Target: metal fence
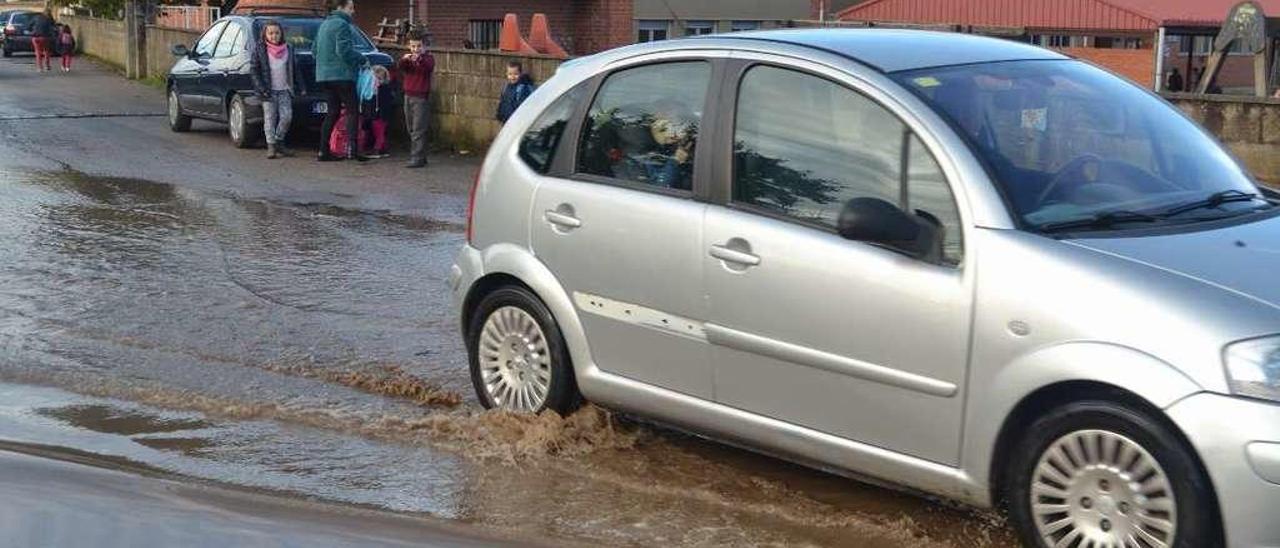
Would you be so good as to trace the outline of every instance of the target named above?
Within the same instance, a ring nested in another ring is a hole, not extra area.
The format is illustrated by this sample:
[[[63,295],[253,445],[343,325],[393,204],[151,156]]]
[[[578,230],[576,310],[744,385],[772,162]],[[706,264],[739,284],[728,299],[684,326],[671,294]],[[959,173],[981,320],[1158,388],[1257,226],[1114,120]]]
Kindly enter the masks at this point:
[[[215,21],[221,17],[221,8],[208,6],[156,6],[155,11],[155,25],[170,28],[200,31],[206,29]]]

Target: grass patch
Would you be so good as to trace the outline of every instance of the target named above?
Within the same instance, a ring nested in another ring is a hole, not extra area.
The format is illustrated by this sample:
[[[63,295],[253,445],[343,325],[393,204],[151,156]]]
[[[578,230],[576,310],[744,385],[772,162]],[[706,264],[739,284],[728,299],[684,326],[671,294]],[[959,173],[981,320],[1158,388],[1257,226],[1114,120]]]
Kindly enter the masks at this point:
[[[159,90],[165,90],[167,83],[166,77],[155,75],[151,75],[137,81],[142,84]]]

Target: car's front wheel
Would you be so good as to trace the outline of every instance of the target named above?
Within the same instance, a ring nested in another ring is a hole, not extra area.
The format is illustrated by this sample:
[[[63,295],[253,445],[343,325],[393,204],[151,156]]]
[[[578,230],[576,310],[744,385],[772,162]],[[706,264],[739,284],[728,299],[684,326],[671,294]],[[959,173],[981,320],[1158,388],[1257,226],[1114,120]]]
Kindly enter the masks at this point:
[[[480,402],[486,407],[525,413],[538,413],[548,408],[563,415],[575,410],[581,402],[569,356],[558,325],[545,304],[531,292],[521,287],[503,287],[492,292],[482,299],[473,313],[467,341],[472,380]]]
[[[256,141],[258,136],[256,130],[261,129],[250,126],[248,122],[247,109],[244,99],[237,95],[232,98],[229,107],[228,114],[229,134],[234,145],[238,148],[250,148]]]
[[[1142,410],[1111,401],[1078,401],[1055,409],[1033,422],[1013,449],[1005,483],[1009,514],[1025,546],[1056,547],[1106,546],[1148,548],[1213,546],[1221,543],[1213,491],[1193,452],[1166,426]]]
[[[167,108],[169,125],[172,131],[177,132],[185,132],[190,130],[192,122],[192,118],[183,114],[181,110],[176,89],[171,88],[168,95]]]

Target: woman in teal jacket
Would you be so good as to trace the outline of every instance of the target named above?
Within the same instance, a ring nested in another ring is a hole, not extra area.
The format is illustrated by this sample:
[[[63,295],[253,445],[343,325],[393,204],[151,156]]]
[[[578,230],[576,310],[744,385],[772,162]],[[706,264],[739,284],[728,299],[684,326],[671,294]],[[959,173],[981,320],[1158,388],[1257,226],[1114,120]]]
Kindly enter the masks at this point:
[[[348,135],[356,135],[359,110],[355,86],[359,69],[367,64],[367,59],[354,48],[357,30],[352,20],[355,9],[354,0],[336,0],[335,8],[318,29],[313,48],[316,70],[316,80],[319,86],[328,91],[327,110],[322,126],[321,148],[318,157],[319,161],[333,161],[343,159],[332,154],[328,147],[329,139],[338,118],[344,108],[349,112],[346,121]],[[358,155],[354,145],[357,140],[349,139],[346,157],[362,161],[367,160],[362,156]]]

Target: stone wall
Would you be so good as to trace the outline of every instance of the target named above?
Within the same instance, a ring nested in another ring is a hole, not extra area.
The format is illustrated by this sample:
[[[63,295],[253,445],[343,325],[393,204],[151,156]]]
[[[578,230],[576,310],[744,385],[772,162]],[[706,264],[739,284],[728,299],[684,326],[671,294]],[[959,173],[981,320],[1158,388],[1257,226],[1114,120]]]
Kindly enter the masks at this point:
[[[182,44],[191,48],[202,32],[154,26],[149,25],[146,30],[147,34],[147,76],[155,78],[165,78],[177,59],[171,52],[172,45]]]
[[[495,119],[496,107],[505,83],[505,67],[510,60],[519,60],[537,84],[543,82],[554,74],[561,61],[555,58],[518,56],[485,51],[432,48],[436,62],[431,100],[432,110],[432,142],[438,147],[482,152],[496,136],[501,126]],[[404,53],[400,51],[386,50],[396,58]]]
[[[106,61],[119,67],[123,67],[127,62],[126,53],[125,25],[120,21],[65,15],[58,17],[59,21],[70,26],[76,38],[79,51]]]
[[[1165,97],[1216,136],[1231,149],[1257,178],[1272,185],[1280,185],[1280,100],[1233,96],[1201,96],[1189,94],[1166,94]]]

